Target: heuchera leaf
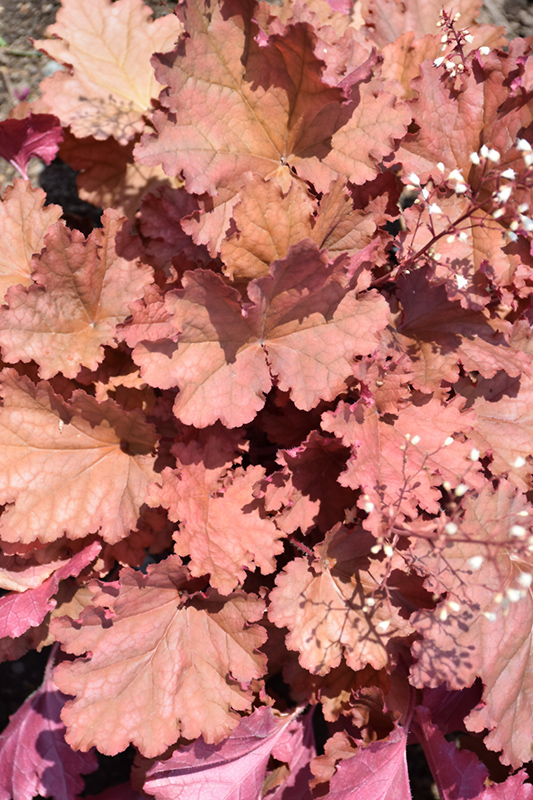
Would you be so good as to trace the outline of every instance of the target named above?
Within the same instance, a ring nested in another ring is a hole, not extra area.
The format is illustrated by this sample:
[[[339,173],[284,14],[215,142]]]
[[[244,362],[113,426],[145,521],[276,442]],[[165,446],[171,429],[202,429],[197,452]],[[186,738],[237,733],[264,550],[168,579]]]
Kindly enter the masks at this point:
[[[0,298],[3,302],[7,289],[11,286],[19,284],[26,286],[31,285],[32,256],[39,253],[44,245],[44,236],[53,224],[59,220],[62,214],[62,207],[52,204],[45,206],[46,195],[42,189],[33,187],[29,182],[16,178],[12,186],[7,186],[0,202],[0,237],[3,243],[0,253]]]
[[[395,660],[394,638],[409,635],[411,628],[391,601],[381,594],[379,574],[382,568],[378,562],[369,560],[370,549],[376,540],[362,529],[351,530],[338,525],[326,538],[326,543],[315,548],[317,561],[311,564],[305,559],[294,559],[276,578],[276,587],[270,594],[269,619],[279,627],[285,626],[290,630],[285,641],[289,649],[299,651],[299,664],[314,674],[324,675],[339,664],[343,654],[350,669],[359,670],[368,664],[380,670]],[[367,592],[374,597],[375,603],[371,608],[364,605]]]
[[[56,61],[70,67],[70,71],[59,71],[41,84],[44,102],[78,138],[91,135],[100,140],[112,136],[121,144],[125,144],[143,129],[152,98],[156,99],[159,88],[150,67],[150,58],[154,52],[171,48],[183,29],[178,19],[172,15],[150,22],[151,10],[140,0],[92,0],[90,8],[81,0],[63,0],[56,22],[46,30],[51,39],[34,41],[34,46]]]
[[[99,766],[94,752],[82,753],[72,750],[65,740],[65,727],[59,716],[66,698],[57,688],[51,676],[51,670],[47,671],[43,684],[25,702],[11,718],[8,726],[0,735],[0,800],[29,799],[37,795],[55,800],[76,800],[84,785],[81,775],[93,772]]]
[[[252,624],[263,616],[264,602],[240,591],[224,599],[212,591],[187,599],[188,572],[175,555],[150,568],[146,575],[129,569],[122,570],[119,588],[101,583],[94,599],[95,605],[85,610],[77,623],[65,617],[53,622],[53,631],[65,651],[79,656],[88,655],[57,667],[54,678],[61,690],[76,697],[65,706],[62,717],[68,728],[67,741],[76,749],[87,750],[94,745],[103,753],[114,755],[133,743],[147,757],[158,756],[181,735],[190,740],[202,736],[207,743],[218,742],[228,736],[240,720],[238,712],[249,711],[253,696],[250,683],[264,674],[265,658],[256,651],[266,639],[265,629]]]
[[[406,751],[407,736],[404,729],[396,728],[391,734],[388,740],[370,743],[366,748],[359,747],[352,757],[344,758],[338,765],[335,773],[330,781],[330,790],[327,796],[328,800],[360,800],[364,798],[371,800],[410,800],[411,794],[407,770]]]
[[[471,411],[461,411],[462,402],[451,401],[445,406],[435,398],[422,395],[398,410],[396,419],[381,418],[375,407],[365,405],[360,401],[352,405],[341,402],[334,412],[326,412],[322,418],[322,427],[342,439],[344,444],[353,448],[347,467],[339,479],[342,485],[364,489],[366,497],[377,509],[394,507],[397,514],[403,513],[414,518],[417,514],[417,504],[433,513],[438,513],[440,494],[437,488],[445,479],[455,488],[464,479],[468,485],[481,487],[484,482],[470,461],[471,444],[455,434],[469,434],[475,424],[475,417]]]
[[[71,576],[75,577],[96,558],[101,548],[100,542],[93,542],[70,559],[67,563],[62,565],[38,587],[28,589],[21,593],[13,593],[0,599],[0,637],[18,637],[30,627],[35,627],[41,623],[48,612],[55,607],[56,601],[52,599],[58,589],[60,581]]]
[[[288,450],[280,450],[277,459],[284,469],[271,475],[263,484],[266,507],[268,511],[276,510],[276,525],[287,533],[292,533],[298,529],[304,534],[308,533],[315,525],[325,534],[343,514],[345,510],[354,505],[356,496],[350,489],[340,486],[337,480],[346,463],[347,450],[337,439],[322,436],[314,430],[299,447]]]
[[[145,421],[140,411],[126,412],[110,400],[101,404],[79,389],[70,403],[66,403],[45,381],[35,386],[27,377],[19,377],[14,370],[6,369],[1,374],[1,393],[5,402],[0,409],[0,443],[2,448],[4,469],[0,474],[0,501],[8,506],[0,518],[0,539],[11,543],[51,542],[65,535],[74,539],[98,532],[105,541],[115,544],[135,528],[148,484],[155,479],[152,451],[157,440],[153,427]]]
[[[309,736],[309,727],[299,715],[301,710],[280,717],[273,714],[271,708],[258,708],[250,717],[243,719],[229,737],[217,745],[208,745],[201,739],[194,743],[177,749],[167,760],[157,762],[148,770],[143,789],[158,800],[172,800],[177,796],[185,800],[201,797],[205,800],[255,800],[260,796],[269,759],[273,752],[279,761],[290,760],[298,745],[302,746],[305,732]],[[292,786],[289,790],[294,792],[294,782],[300,770],[291,771]],[[314,754],[312,744],[304,748],[307,759]],[[276,791],[272,797],[280,800],[284,795]],[[284,752],[284,744],[290,744],[289,753]]]
[[[500,369],[512,376],[517,376],[530,367],[528,358],[509,344],[511,325],[504,320],[491,318],[487,312],[466,310],[457,303],[449,303],[444,287],[433,287],[428,285],[424,271],[420,270],[405,279],[400,278],[398,282],[398,295],[402,300],[403,316],[399,329],[400,336],[408,337],[401,349],[408,351],[413,363],[412,384],[423,392],[435,391],[444,380],[454,384],[460,375],[460,363],[467,372],[476,371],[486,378],[492,378]]]
[[[423,538],[418,540],[416,561],[430,574],[425,584],[429,590],[447,597],[432,611],[417,611],[410,619],[423,638],[412,646],[416,661],[411,670],[411,679],[416,686],[437,686],[445,681],[449,688],[456,689],[471,685],[480,676],[484,685],[482,701],[465,720],[468,731],[490,730],[485,742],[489,748],[502,752],[502,762],[518,766],[532,757],[531,740],[533,736],[531,701],[531,636],[533,609],[531,592],[520,584],[520,574],[532,572],[532,558],[523,554],[519,562],[510,558],[504,547],[497,547],[498,543],[508,541],[511,528],[523,519],[521,512],[531,513],[531,508],[509,483],[502,480],[497,488],[487,483],[481,492],[465,498],[465,516],[457,522],[459,530],[456,543],[451,537],[441,558]]]
[[[357,298],[356,291],[347,291],[329,275],[325,257],[313,244],[306,241],[292,249],[286,259],[273,265],[269,276],[252,281],[247,288],[250,302],[242,304],[236,290],[225,285],[221,278],[212,272],[197,270],[186,274],[182,280],[185,289],[167,294],[166,305],[173,315],[169,333],[180,332],[177,346],[164,341],[161,348],[140,342],[132,354],[147,383],[161,388],[180,387],[173,412],[184,423],[204,427],[220,419],[227,427],[236,427],[250,421],[264,405],[264,397],[275,379],[281,391],[289,391],[296,406],[309,411],[322,399],[333,399],[353,373],[352,364],[356,356],[370,353],[376,346],[389,317],[387,304],[374,291]]]
[[[50,164],[56,154],[63,135],[61,127],[56,116],[49,114],[31,114],[23,119],[9,118],[0,122],[0,156],[16,167],[24,179],[28,179],[27,170],[28,163],[31,157],[36,156],[42,159],[46,164]]]
[[[103,228],[94,230],[87,240],[77,231],[69,231],[62,223],[56,226],[45,236],[45,250],[34,263],[34,285],[28,288],[12,287],[5,298],[8,308],[0,308],[0,343],[4,360],[11,362],[35,360],[40,366],[39,375],[48,379],[60,371],[67,377],[74,378],[82,366],[94,370],[103,358],[103,344],[114,344],[116,325],[123,322],[130,313],[129,304],[142,297],[144,289],[153,279],[150,267],[138,263],[140,245],[129,233],[129,223],[118,212],[107,210],[103,217]]]
[[[176,542],[175,552],[182,556],[190,556],[189,568],[195,577],[210,573],[210,584],[222,594],[229,594],[246,579],[245,569],[259,568],[264,575],[275,571],[275,556],[283,552],[282,533],[273,522],[260,513],[260,508],[250,507],[254,488],[264,476],[264,469],[258,466],[238,469],[223,481],[224,468],[207,470],[201,448],[194,442],[185,447],[179,445],[173,449],[178,460],[179,471],[164,470],[162,488],[154,486],[149,499],[151,505],[161,505],[166,508],[172,521],[182,521],[175,536]],[[228,530],[232,530],[232,536],[228,537]]]
[[[445,800],[460,800],[478,797],[484,788],[485,780],[488,776],[488,770],[473,753],[467,750],[458,750],[454,742],[448,742],[436,726],[432,724],[428,709],[419,705],[415,710],[415,726],[433,775],[437,783],[441,797]]]

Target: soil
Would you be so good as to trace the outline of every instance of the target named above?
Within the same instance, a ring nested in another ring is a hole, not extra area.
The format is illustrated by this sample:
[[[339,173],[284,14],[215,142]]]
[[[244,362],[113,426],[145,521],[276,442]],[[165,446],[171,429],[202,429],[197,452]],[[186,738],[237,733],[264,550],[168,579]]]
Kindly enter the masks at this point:
[[[39,97],[39,85],[42,79],[53,72],[53,62],[32,50],[30,40],[44,38],[47,26],[53,23],[60,4],[59,0],[0,0],[0,36],[7,46],[0,46],[0,120],[4,119],[11,108],[24,98],[30,101]],[[40,654],[33,652],[16,662],[0,664],[0,733],[7,724],[9,717],[40,684],[48,655],[46,651]],[[74,173],[59,161],[45,168],[35,158],[30,164],[29,175],[32,182],[45,188],[50,202],[61,204],[68,216],[83,217],[95,209],[80,201],[75,188]],[[479,21],[505,26],[509,39],[533,35],[533,0],[485,0]],[[86,778],[86,789],[82,796],[91,795],[128,779],[134,753],[127,751],[120,757],[100,759],[100,769]],[[435,800],[438,796],[420,745],[410,745],[407,750],[413,800]],[[0,159],[0,192],[19,174],[10,165]],[[175,6],[170,0],[168,5],[162,0],[145,0],[158,18]]]

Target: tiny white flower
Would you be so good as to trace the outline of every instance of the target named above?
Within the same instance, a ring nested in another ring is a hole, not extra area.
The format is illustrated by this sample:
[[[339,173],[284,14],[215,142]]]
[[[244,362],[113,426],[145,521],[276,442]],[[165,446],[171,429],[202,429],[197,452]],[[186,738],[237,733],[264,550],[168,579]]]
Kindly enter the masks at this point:
[[[533,152],[523,153],[523,160],[525,164],[526,167],[528,168],[533,165]]]
[[[392,546],[390,544],[386,544],[385,546],[384,544],[383,550],[387,558],[392,558],[394,554],[394,550]]]
[[[462,483],[460,483],[456,488],[454,492],[455,496],[460,497],[462,497],[468,490],[468,486]]]
[[[420,436],[418,435],[414,435],[416,436],[412,437],[411,442],[414,446],[415,445],[419,444],[420,440]]]
[[[455,601],[450,601],[449,600],[448,605],[453,612],[458,613],[461,609],[461,605]]]
[[[379,554],[381,552],[382,548],[382,546],[378,544],[375,544],[370,550],[371,553],[375,555]]]
[[[496,209],[492,214],[492,216],[494,219],[498,219],[502,217],[505,213],[504,209],[498,208],[500,209]]]
[[[450,244],[454,242],[456,239],[456,238],[455,234],[451,234],[446,237],[446,242]]]
[[[367,513],[371,513],[374,509],[375,507],[373,502],[369,501],[367,501],[364,505],[364,511]]]
[[[446,33],[445,33],[441,35],[441,42],[447,42],[448,38],[448,34]]]
[[[443,444],[444,448],[445,447],[449,446],[454,443],[454,441],[453,437],[450,436],[446,438]],[[447,488],[446,485],[442,484],[446,487],[444,488]]]
[[[462,175],[460,170],[456,168],[451,171],[448,176],[448,180],[455,181],[462,181],[464,180],[463,175]]]
[[[530,587],[533,581],[533,576],[529,573],[521,573],[518,578],[518,582],[522,588],[527,589]]]
[[[449,481],[444,481],[442,485],[445,490],[449,492],[451,489],[451,485]],[[450,443],[453,443],[453,439],[449,438],[451,439]],[[448,442],[448,440],[447,439],[444,446],[446,446],[446,442]]]
[[[515,525],[511,526],[510,531],[511,536],[521,539],[526,537],[527,531],[523,526],[515,524]]]
[[[436,166],[439,171],[439,172],[444,173],[445,169],[445,166],[443,162],[438,162]]]
[[[491,622],[495,622],[497,618],[497,615],[493,612],[484,612],[484,616],[487,620]]]
[[[421,194],[424,200],[426,200],[428,199],[430,194],[428,189],[424,187],[421,192]]]
[[[429,205],[428,209],[428,213],[430,214],[439,215],[443,213],[440,207],[435,203],[433,203]]]
[[[512,186],[505,186],[496,193],[496,197],[498,201],[502,203],[506,203],[509,199],[511,195],[512,191]]]
[[[512,168],[508,168],[501,173],[501,177],[506,179],[513,180],[516,176],[515,172]]]
[[[468,559],[468,563],[473,571],[478,571],[484,563],[484,558],[479,555],[478,556],[474,556]]]
[[[408,183],[414,186],[420,186],[420,180],[418,176],[413,172],[411,172],[407,177],[407,179]]]
[[[444,529],[446,533],[450,535],[454,535],[458,530],[458,526],[453,522],[449,522],[445,525]]]
[[[510,602],[514,603],[519,601],[523,596],[522,592],[519,589],[509,588],[506,590],[506,594]]]
[[[529,232],[533,231],[533,221],[532,219],[521,214],[520,218],[523,228],[527,231],[525,232]]]
[[[454,188],[455,193],[458,194],[463,194],[468,191],[468,187],[466,184],[462,183],[457,183]]]
[[[515,233],[511,231],[506,231],[505,233],[506,237],[509,241],[513,242],[517,241],[518,237],[519,236]]]
[[[442,608],[439,614],[439,617],[440,621],[444,622],[447,620],[448,616],[448,611],[444,608]]]
[[[459,241],[464,242],[466,242],[468,238],[468,236],[466,232],[465,231],[461,231],[458,235],[458,237]]]
[[[480,160],[479,156],[477,152],[474,152],[470,153],[469,158],[470,162],[475,165],[479,165],[480,164]]]
[[[519,224],[517,220],[513,220],[510,224],[510,230],[513,232],[517,231],[519,227]]]
[[[435,58],[433,62],[434,66],[438,68],[439,67],[441,66],[445,59],[445,57],[444,56],[440,56],[442,57]]]
[[[517,209],[518,213],[523,214],[525,214],[529,209],[529,204],[527,203],[523,203],[519,205]]]
[[[479,152],[482,158],[487,158],[489,151],[489,147],[488,149],[487,145],[483,144]]]
[[[465,35],[464,38],[467,43],[473,43],[474,39],[474,37],[473,35],[468,33],[468,34]]]
[[[483,46],[479,48],[479,53],[484,56],[489,55],[490,51],[490,47],[484,46]]]
[[[529,512],[527,510],[523,510],[519,512],[518,512],[517,516],[522,517],[527,517],[529,516]]]
[[[390,620],[384,620],[379,623],[378,623],[377,627],[380,631],[384,633],[389,628],[390,624]]]
[[[517,456],[512,465],[515,468],[520,468],[526,465],[526,460],[521,456]],[[527,511],[525,515],[527,516]]]
[[[480,451],[476,448],[472,448],[469,457],[471,461],[475,462],[479,459],[480,453]]]
[[[526,139],[520,138],[518,138],[516,143],[516,147],[519,151],[526,152],[531,152],[532,148],[530,144]]]
[[[497,149],[492,148],[488,150],[487,156],[488,160],[493,161],[491,162],[495,163],[499,162],[501,156]]]
[[[441,254],[438,252],[434,252],[432,257],[433,257],[434,260],[438,262],[441,258]]]
[[[376,602],[376,600],[372,597],[370,597],[366,599],[366,604],[370,607],[371,607],[375,606]]]

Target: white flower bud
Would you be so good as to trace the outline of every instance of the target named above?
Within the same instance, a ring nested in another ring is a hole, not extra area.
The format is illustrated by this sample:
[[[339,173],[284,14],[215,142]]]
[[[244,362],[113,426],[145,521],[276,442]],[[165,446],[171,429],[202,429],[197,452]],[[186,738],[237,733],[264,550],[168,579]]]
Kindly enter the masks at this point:
[[[484,46],[483,46],[479,48],[479,52],[480,54],[485,56],[489,55],[490,51],[490,47]]]
[[[456,488],[454,492],[455,496],[460,497],[464,496],[468,490],[468,486],[466,484],[460,483]]]
[[[515,171],[512,168],[508,168],[501,173],[501,177],[507,179],[511,180],[515,179],[516,175]]]
[[[480,163],[480,159],[478,153],[474,152],[470,153],[469,158],[470,162],[475,165],[479,165]]]
[[[439,215],[443,213],[440,207],[435,203],[433,203],[429,205],[428,209],[428,213],[431,214],[435,215]]]
[[[468,563],[470,567],[473,571],[478,571],[484,563],[484,558],[479,555],[478,556],[474,556],[468,559]]]
[[[444,531],[449,535],[454,535],[458,530],[458,526],[453,522],[448,522],[445,526]]]

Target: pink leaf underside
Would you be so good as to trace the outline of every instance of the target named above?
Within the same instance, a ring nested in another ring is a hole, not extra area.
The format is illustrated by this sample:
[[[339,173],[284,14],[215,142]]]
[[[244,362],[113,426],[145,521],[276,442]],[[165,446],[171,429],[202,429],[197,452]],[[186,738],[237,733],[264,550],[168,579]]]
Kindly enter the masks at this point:
[[[256,800],[260,795],[270,755],[291,765],[292,792],[299,772],[307,767],[309,759],[314,753],[314,747],[303,737],[309,738],[308,725],[293,713],[284,717],[275,717],[270,708],[261,707],[241,722],[228,738],[216,745],[208,745],[202,739],[176,750],[168,760],[156,762],[149,770],[143,788],[150,795],[155,796],[157,800],[173,800],[178,796],[184,800],[192,800],[201,796],[203,800]],[[303,751],[308,761],[300,764],[294,756],[300,756]]]
[[[31,695],[11,718],[9,724],[0,736],[0,800],[10,800],[14,798],[29,800],[37,795],[55,800],[76,800],[85,784],[80,776],[97,770],[98,763],[94,752],[82,753],[72,750],[65,740],[65,727],[59,717],[66,698],[57,688],[51,677],[47,677],[39,689]]]
[[[36,156],[42,159],[46,164],[50,164],[57,152],[63,136],[62,128],[57,118],[50,114],[34,114],[30,113],[28,117],[21,119],[10,118],[0,122],[0,156],[9,162],[18,169],[23,178],[27,179],[27,166],[31,157]]]
[[[330,790],[326,800],[410,800],[411,796],[406,759],[406,732],[401,728],[395,728],[387,741],[371,742],[366,748],[360,747],[352,758],[346,758],[339,763],[335,774],[330,781]]]
[[[71,576],[75,577],[96,558],[101,548],[100,542],[93,542],[70,559],[65,563],[58,562],[58,567],[55,572],[38,587],[28,589],[21,593],[12,593],[0,599],[0,638],[8,636],[14,638],[19,636],[31,627],[36,627],[42,622],[47,613],[55,607],[53,596],[57,591],[60,581]]]
[[[289,391],[297,407],[308,411],[322,399],[332,400],[353,374],[353,358],[373,351],[389,318],[387,304],[374,291],[358,298],[355,291],[343,289],[337,281],[329,278],[324,256],[308,240],[292,249],[287,259],[276,263],[267,277],[254,280],[248,286],[249,303],[242,304],[236,290],[227,286],[216,273],[202,270],[187,273],[183,279],[184,289],[167,294],[166,306],[172,315],[168,329],[169,336],[179,334],[177,345],[170,341],[137,344],[133,356],[147,383],[161,388],[180,387],[173,412],[184,423],[204,427],[219,419],[228,427],[236,427],[252,420],[263,404],[274,379],[281,391]]]
[[[3,369],[0,391],[5,401],[0,409],[0,439],[3,455],[3,470],[0,475],[0,502],[7,504],[0,520],[0,540],[23,543],[55,541],[64,535],[76,539],[98,532],[105,541],[115,544],[135,529],[148,484],[155,479],[152,451],[157,441],[153,426],[148,424],[138,409],[128,412],[109,399],[103,403],[77,389],[69,403],[65,401],[44,381],[36,385],[10,369]]]
[[[263,615],[264,603],[254,596],[238,592],[224,599],[211,590],[184,603],[179,592],[185,591],[190,575],[175,555],[148,570],[147,575],[128,569],[122,570],[119,590],[101,583],[90,607],[83,612],[78,623],[64,617],[53,622],[53,632],[66,651],[83,657],[56,667],[55,680],[61,690],[75,697],[65,707],[62,717],[68,728],[67,741],[76,749],[86,750],[95,745],[100,752],[114,755],[133,743],[147,757],[158,756],[181,735],[191,740],[203,735],[207,743],[218,742],[227,737],[240,721],[239,712],[249,712],[254,695],[249,686],[265,672],[265,657],[256,651],[266,639],[264,628],[253,624]]]

